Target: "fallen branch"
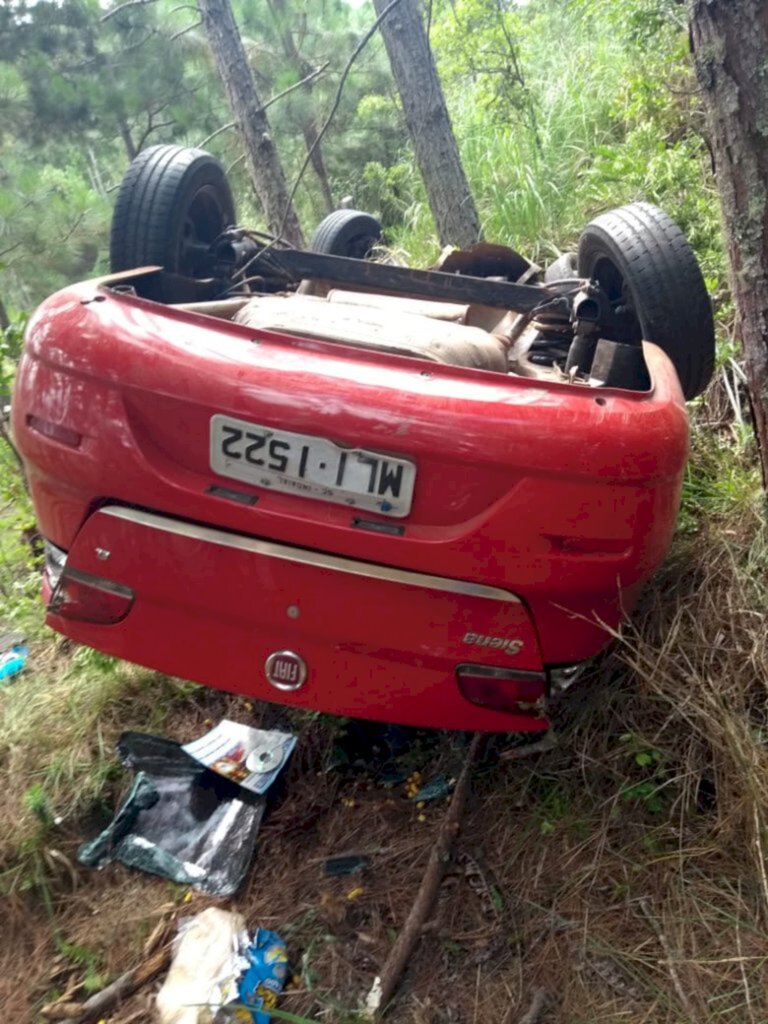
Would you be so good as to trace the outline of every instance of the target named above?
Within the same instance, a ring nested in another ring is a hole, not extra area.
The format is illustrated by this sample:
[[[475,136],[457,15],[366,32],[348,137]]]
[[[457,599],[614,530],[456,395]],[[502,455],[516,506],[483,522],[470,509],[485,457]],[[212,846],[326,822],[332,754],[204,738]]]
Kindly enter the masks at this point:
[[[690,1000],[682,984],[675,965],[676,960],[673,956],[668,942],[659,922],[653,914],[646,899],[641,899],[639,903],[641,910],[652,928],[665,955],[669,976],[684,1012],[691,1023],[698,1019]]]
[[[42,1016],[49,1020],[61,1021],[65,1024],[83,1024],[106,1015],[122,1000],[133,994],[167,968],[171,961],[171,945],[169,944],[144,962],[121,976],[103,990],[95,994],[83,1003],[59,1002],[44,1006],[40,1012]]]
[[[534,993],[529,1007],[525,1014],[519,1019],[518,1024],[539,1024],[543,1013],[547,1010],[551,1001],[549,993],[546,989],[538,988]],[[505,1015],[502,1024],[515,1024],[516,1006],[511,1006]]]
[[[538,1024],[544,1011],[546,1010],[549,1003],[549,994],[545,989],[540,988],[535,991],[529,1008],[522,1018],[520,1018],[519,1024]]]
[[[555,732],[549,731],[545,735],[541,740],[521,746],[515,747],[502,751],[499,755],[499,759],[503,761],[512,761],[521,759],[539,753],[544,753],[555,749],[558,745],[558,740]]]
[[[471,742],[464,765],[458,779],[444,820],[430,854],[420,887],[401,931],[366,999],[365,1010],[370,1017],[375,1018],[383,1014],[395,991],[406,966],[420,937],[435,900],[447,864],[454,839],[458,831],[469,791],[472,769],[483,738],[482,734],[476,733]]]

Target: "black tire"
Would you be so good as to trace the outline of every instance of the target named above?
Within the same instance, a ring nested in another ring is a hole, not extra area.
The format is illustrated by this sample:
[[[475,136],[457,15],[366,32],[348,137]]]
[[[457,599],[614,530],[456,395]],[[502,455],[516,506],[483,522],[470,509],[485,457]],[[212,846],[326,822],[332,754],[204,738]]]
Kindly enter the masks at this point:
[[[169,145],[157,145],[144,150],[132,162],[121,183],[112,220],[110,247],[110,266],[115,272],[152,264],[160,265],[172,273],[194,278],[208,276],[207,248],[225,228],[235,223],[234,201],[224,169],[215,158],[203,150]]]
[[[547,283],[579,277],[577,255],[573,252],[567,252],[561,254],[557,259],[546,268],[544,275],[544,281]]]
[[[657,343],[667,354],[675,366],[686,400],[695,397],[705,389],[712,375],[715,357],[715,339],[712,306],[696,257],[680,229],[668,215],[651,204],[640,201],[603,214],[588,225],[580,239],[578,251],[578,271],[580,276],[596,279],[620,314],[618,328],[608,335],[615,341],[635,343],[645,340]]]
[[[368,258],[373,248],[382,240],[382,228],[380,222],[373,216],[364,212],[348,209],[333,211],[323,219],[313,233],[310,243],[310,249],[315,252],[330,255],[362,259]]]

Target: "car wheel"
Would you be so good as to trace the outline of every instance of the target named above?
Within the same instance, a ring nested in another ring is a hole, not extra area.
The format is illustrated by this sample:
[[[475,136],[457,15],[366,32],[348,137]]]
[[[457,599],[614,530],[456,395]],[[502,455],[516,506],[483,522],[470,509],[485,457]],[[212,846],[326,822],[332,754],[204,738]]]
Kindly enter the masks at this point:
[[[544,283],[551,283],[556,281],[574,279],[579,277],[578,268],[577,257],[576,253],[571,252],[567,252],[562,254],[546,268],[544,275]]]
[[[312,236],[310,243],[310,249],[315,252],[330,255],[362,259],[368,258],[373,248],[382,240],[382,228],[380,222],[370,214],[350,209],[343,209],[332,212],[321,221]]]
[[[654,342],[665,351],[675,366],[685,398],[690,399],[701,393],[707,385],[714,369],[715,341],[712,307],[696,257],[680,229],[668,215],[651,204],[640,201],[603,214],[590,223],[581,235],[578,250],[578,275],[596,280],[607,295],[615,313],[615,325],[604,336],[623,343],[638,344],[643,340]]]
[[[169,145],[157,145],[142,151],[131,164],[120,185],[112,221],[110,245],[110,266],[115,272],[152,264],[161,265],[170,273],[191,277],[203,277],[209,274],[208,248],[225,228],[235,223],[234,201],[224,169],[215,158],[203,150]]]

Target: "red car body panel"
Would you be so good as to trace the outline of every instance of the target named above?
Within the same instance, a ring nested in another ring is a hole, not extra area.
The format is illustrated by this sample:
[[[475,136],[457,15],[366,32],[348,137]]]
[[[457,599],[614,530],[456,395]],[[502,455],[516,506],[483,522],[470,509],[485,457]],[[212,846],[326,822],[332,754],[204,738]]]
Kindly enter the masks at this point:
[[[667,551],[675,524],[687,451],[687,416],[675,370],[660,348],[643,345],[653,387],[647,392],[598,389],[470,369],[250,328],[111,291],[98,281],[67,288],[44,303],[30,323],[12,408],[14,437],[24,460],[42,534],[68,554],[67,567],[127,586],[136,594],[132,608],[118,624],[95,625],[48,613],[50,625],[76,640],[150,667],[244,694],[355,716],[450,728],[530,731],[546,727],[540,700],[548,667],[582,661],[602,649]],[[252,423],[314,436],[412,461],[418,467],[412,510],[400,520],[217,476],[209,466],[210,419],[221,412]],[[513,713],[471,703],[459,690],[456,667],[468,664],[520,670],[520,707]],[[298,652],[309,667],[304,687],[279,693],[264,675],[265,658],[282,648]]]

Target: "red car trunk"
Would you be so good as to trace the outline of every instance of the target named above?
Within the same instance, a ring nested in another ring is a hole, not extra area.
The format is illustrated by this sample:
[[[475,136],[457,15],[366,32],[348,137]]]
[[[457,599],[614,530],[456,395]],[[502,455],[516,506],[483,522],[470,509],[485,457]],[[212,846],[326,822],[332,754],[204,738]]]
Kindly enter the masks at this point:
[[[41,308],[30,327],[13,406],[14,435],[25,459],[43,535],[69,555],[66,567],[128,587],[136,598],[122,621],[102,626],[52,614],[50,623],[77,640],[168,672],[266,698],[279,696],[264,674],[265,660],[277,651],[294,651],[307,666],[306,681],[278,699],[346,714],[460,728],[535,729],[546,725],[541,713],[545,666],[582,660],[600,649],[667,548],[675,520],[687,442],[687,420],[674,369],[659,348],[644,346],[654,387],[644,393],[543,382],[261,331],[108,291],[91,283],[60,292]],[[323,489],[288,491],[274,485],[289,458],[306,459],[301,438],[316,442],[316,465],[338,482],[346,459],[370,471],[370,494]],[[507,711],[490,709],[481,682],[471,693],[457,674],[461,665],[494,666],[507,689]],[[264,467],[266,476],[254,475],[242,460]],[[255,451],[274,433],[275,450]],[[411,479],[412,499],[400,492]],[[222,461],[219,444],[235,461]]]

